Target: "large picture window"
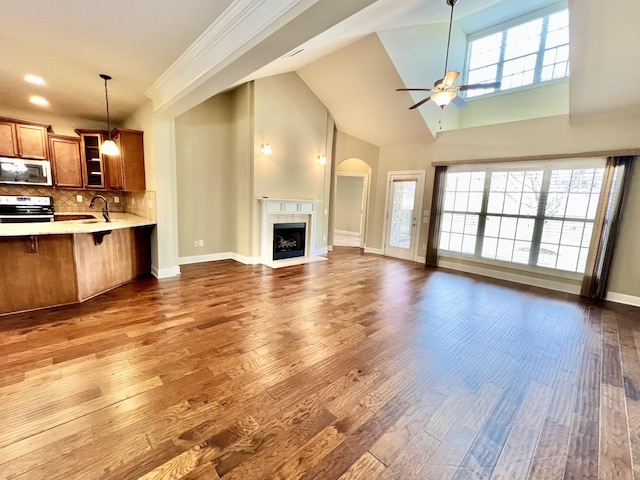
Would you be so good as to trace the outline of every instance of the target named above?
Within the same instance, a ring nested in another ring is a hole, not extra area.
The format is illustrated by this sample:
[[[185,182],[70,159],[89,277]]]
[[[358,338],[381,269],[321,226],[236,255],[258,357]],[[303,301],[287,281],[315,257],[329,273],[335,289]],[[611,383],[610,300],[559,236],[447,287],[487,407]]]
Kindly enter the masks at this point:
[[[453,252],[485,259],[580,273],[584,273],[604,172],[604,160],[589,161],[583,168],[569,168],[561,166],[550,166],[526,169],[497,167],[476,171],[457,171],[453,169],[446,174],[446,178],[439,248],[443,251]]]
[[[529,17],[516,24],[504,25],[469,37],[467,59],[466,82],[472,84],[501,81],[501,91],[535,84],[569,76],[569,15],[567,9],[541,14],[533,18]],[[467,98],[493,92],[495,89],[479,89],[466,91]]]

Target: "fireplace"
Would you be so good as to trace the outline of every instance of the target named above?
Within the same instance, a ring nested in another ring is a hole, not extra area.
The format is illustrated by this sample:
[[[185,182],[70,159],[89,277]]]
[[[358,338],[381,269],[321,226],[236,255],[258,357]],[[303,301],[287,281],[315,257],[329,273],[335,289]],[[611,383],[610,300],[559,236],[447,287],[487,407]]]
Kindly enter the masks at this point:
[[[273,261],[277,260],[305,256],[306,223],[273,223]]]

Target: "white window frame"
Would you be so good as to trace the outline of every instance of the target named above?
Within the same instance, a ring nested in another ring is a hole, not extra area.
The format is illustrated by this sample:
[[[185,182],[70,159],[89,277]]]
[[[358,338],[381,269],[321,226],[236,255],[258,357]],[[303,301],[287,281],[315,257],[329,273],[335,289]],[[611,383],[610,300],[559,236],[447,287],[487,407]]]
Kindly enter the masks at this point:
[[[472,33],[467,36],[467,46],[465,59],[464,78],[464,84],[473,83],[469,82],[470,58],[471,43],[475,40],[497,33],[506,31],[510,28],[544,17],[549,16],[562,10],[568,9],[568,3],[563,1],[501,23],[485,29]],[[480,99],[484,99],[499,95],[518,92],[555,84],[564,83],[569,81],[570,73],[567,69],[567,76],[543,81],[534,82],[530,84],[520,86],[506,89],[496,89],[490,92],[469,96],[464,92],[465,101],[470,102]],[[502,73],[502,59],[498,69]],[[500,81],[499,77],[496,81]]]
[[[464,165],[454,165],[448,167],[447,173],[475,172],[482,171],[489,176],[494,172],[514,171],[572,169],[605,168],[606,158],[602,157],[594,158],[590,157],[544,161],[507,162],[490,164]],[[476,248],[476,253],[471,254],[439,249],[439,257],[463,260],[515,270],[538,273],[551,276],[578,280],[583,277],[583,273],[542,266],[512,262],[482,257]],[[481,216],[495,216],[486,211],[486,204],[479,212],[467,212]],[[476,242],[482,245],[483,241],[479,236],[484,232],[476,231]],[[483,202],[486,203],[488,196],[488,191],[483,191]],[[593,222],[593,219],[579,219],[585,222]],[[567,221],[571,221],[571,217],[567,217]],[[505,214],[495,214],[500,217]],[[440,237],[437,244],[440,245]],[[542,192],[545,196],[547,192]]]

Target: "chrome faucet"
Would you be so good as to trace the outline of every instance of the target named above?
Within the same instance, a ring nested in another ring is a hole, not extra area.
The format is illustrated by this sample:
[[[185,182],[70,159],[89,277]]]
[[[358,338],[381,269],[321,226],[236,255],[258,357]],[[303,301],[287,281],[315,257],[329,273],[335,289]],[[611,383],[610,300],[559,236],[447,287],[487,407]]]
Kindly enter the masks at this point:
[[[102,211],[103,216],[106,222],[111,222],[110,216],[109,215],[108,202],[106,198],[102,195],[95,195],[91,200],[89,207],[89,208],[93,209],[95,206],[95,199],[99,199],[103,200],[104,204],[104,207]]]

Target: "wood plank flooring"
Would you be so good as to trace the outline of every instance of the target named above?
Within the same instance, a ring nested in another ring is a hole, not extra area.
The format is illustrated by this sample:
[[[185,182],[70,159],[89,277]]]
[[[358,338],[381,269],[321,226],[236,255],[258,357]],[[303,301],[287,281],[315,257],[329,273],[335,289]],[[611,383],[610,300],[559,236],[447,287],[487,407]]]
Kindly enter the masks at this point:
[[[84,479],[306,479],[537,480],[640,479],[640,310],[423,267],[418,264],[360,253],[358,248],[335,248],[328,261],[274,270],[227,261],[187,266],[179,278],[138,280],[80,305],[0,317],[0,479]]]

